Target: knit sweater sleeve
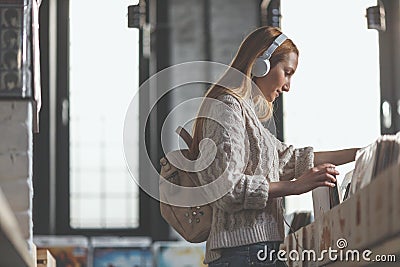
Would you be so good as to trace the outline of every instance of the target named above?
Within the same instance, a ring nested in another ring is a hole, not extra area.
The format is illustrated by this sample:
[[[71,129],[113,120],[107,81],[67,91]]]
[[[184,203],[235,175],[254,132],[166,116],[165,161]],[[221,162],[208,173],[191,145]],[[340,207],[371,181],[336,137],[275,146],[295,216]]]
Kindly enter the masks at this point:
[[[279,170],[280,180],[290,180],[294,178],[296,179],[301,176],[304,172],[313,167],[314,155],[312,147],[295,148],[291,145],[287,145],[279,140],[275,138],[277,148],[279,157]]]
[[[269,184],[266,177],[259,175],[248,175],[244,174],[249,155],[249,149],[248,138],[246,138],[246,129],[241,107],[239,102],[232,97],[224,98],[224,103],[213,104],[209,111],[211,118],[206,118],[203,127],[203,137],[214,143],[214,158],[209,166],[201,171],[197,172],[199,179],[202,184],[207,184],[211,182],[217,181],[207,193],[209,197],[213,198],[216,207],[223,210],[228,213],[233,213],[245,209],[262,209],[266,207],[268,196]],[[200,144],[200,154],[212,155],[213,146]]]

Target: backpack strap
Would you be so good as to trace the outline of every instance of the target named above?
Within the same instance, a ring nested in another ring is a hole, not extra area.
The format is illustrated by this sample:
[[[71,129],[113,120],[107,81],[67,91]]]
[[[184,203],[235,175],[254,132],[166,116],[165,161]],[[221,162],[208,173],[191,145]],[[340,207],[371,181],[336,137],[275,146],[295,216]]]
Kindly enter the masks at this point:
[[[192,137],[183,127],[179,126],[176,130],[176,132],[184,141],[190,150],[191,145],[193,141],[193,139]]]

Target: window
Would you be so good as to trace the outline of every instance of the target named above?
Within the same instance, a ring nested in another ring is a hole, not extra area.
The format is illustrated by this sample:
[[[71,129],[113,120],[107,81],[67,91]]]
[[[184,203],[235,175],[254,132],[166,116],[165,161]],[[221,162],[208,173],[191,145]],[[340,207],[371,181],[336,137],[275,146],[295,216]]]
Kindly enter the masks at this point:
[[[380,116],[379,112],[380,98],[379,74],[378,35],[377,30],[368,30],[365,16],[367,7],[376,5],[376,1],[348,1],[344,0],[328,1],[309,0],[303,1],[288,0],[281,1],[282,19],[282,29],[288,36],[294,40],[300,51],[298,70],[292,79],[290,94],[285,94],[283,102],[284,116],[285,142],[300,147],[312,145],[316,151],[331,150],[354,147],[361,147],[371,144],[380,134]],[[288,213],[298,210],[313,210],[312,197],[310,192],[304,195],[291,196],[286,199],[286,209]],[[350,163],[337,169],[342,173],[338,179],[339,185],[347,172],[354,168],[354,163]]]
[[[128,5],[137,3],[130,1],[118,1],[112,2],[104,0],[70,0],[70,37],[69,64],[70,148],[70,228],[137,228],[139,224],[139,189],[129,173],[124,160],[122,141],[125,112],[138,86],[139,56],[138,44],[139,30],[127,28],[127,9]],[[138,174],[138,166],[133,172]]]

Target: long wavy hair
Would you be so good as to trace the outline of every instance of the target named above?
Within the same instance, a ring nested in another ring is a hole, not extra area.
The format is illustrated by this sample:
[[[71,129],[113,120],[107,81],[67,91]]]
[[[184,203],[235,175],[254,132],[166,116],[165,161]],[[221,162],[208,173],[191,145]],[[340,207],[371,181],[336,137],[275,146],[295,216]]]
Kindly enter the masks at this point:
[[[241,101],[248,100],[251,96],[251,92],[254,85],[252,81],[253,78],[251,73],[252,67],[256,59],[264,53],[273,42],[281,33],[280,29],[273,27],[265,26],[256,29],[247,36],[241,44],[227,71],[222,76],[217,83],[210,86],[205,95],[205,99],[210,98],[216,99],[223,94],[229,94],[233,95]],[[193,127],[193,142],[190,148],[192,158],[196,159],[199,153],[199,142],[203,139],[202,132],[205,118],[200,115],[205,114],[208,108],[206,99],[201,105]],[[299,55],[299,52],[295,44],[288,38],[275,50],[270,59],[271,67],[272,68],[285,59],[289,53],[293,52]],[[273,103],[267,101],[263,96],[259,96],[252,99],[258,118],[262,121],[269,119],[273,114]],[[239,70],[243,75],[238,75]]]

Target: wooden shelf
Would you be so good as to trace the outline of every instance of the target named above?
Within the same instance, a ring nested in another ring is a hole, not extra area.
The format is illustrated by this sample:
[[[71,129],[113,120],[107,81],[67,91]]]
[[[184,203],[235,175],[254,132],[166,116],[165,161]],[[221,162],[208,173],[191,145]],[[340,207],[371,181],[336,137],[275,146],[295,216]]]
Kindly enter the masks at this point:
[[[0,267],[8,267],[12,266],[19,267],[31,267],[35,266],[33,257],[31,255],[28,250],[28,246],[26,242],[23,238],[19,228],[18,224],[14,215],[10,208],[8,203],[3,194],[3,193],[0,187],[0,256]]]
[[[362,260],[362,252],[368,250],[372,252],[371,256],[365,255],[372,261],[358,261],[346,260],[346,255],[340,260],[332,262],[326,253],[324,260],[310,261],[311,262],[291,261],[288,262],[289,267],[318,266],[338,267],[355,266],[400,266],[400,164],[396,164],[384,171],[369,184],[350,197],[339,205],[328,211],[309,225],[300,229],[293,234],[287,236],[284,243],[280,248],[289,252],[295,250],[301,255],[303,250],[314,251],[318,258],[323,250],[337,250],[334,255],[340,256],[341,251],[343,256],[349,250],[357,250]],[[396,256],[395,263],[386,262],[380,263],[373,261],[377,255],[390,256]],[[343,248],[338,248],[338,239],[344,239],[346,244]]]

